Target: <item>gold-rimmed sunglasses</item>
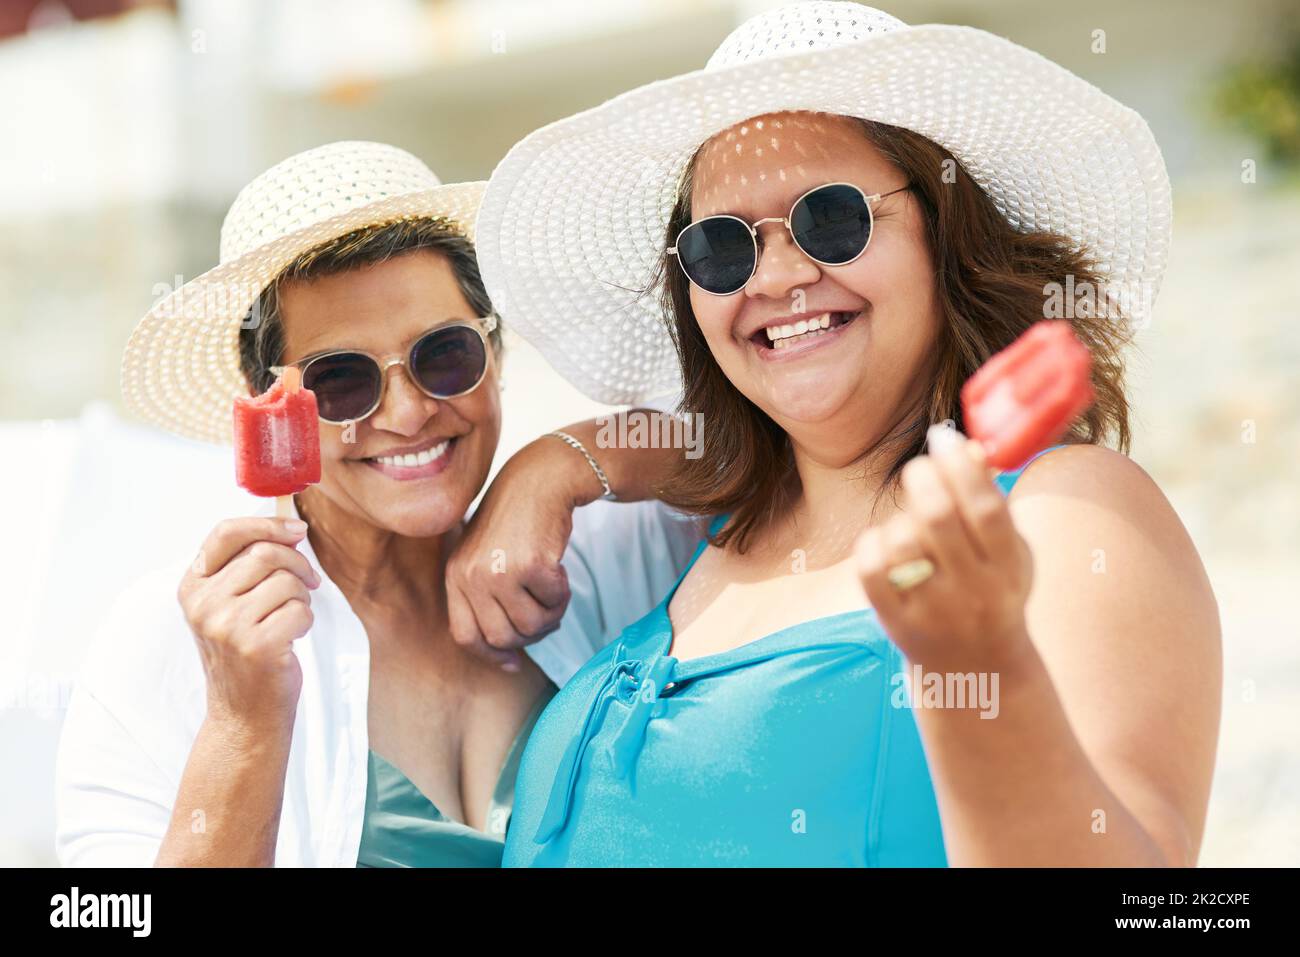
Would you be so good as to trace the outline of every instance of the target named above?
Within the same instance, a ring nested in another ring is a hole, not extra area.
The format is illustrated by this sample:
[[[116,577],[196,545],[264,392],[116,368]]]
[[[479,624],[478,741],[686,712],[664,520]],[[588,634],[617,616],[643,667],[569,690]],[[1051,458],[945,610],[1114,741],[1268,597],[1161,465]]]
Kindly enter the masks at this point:
[[[786,217],[768,217],[751,224],[732,214],[719,214],[703,218],[686,226],[666,252],[675,257],[688,280],[702,291],[717,296],[731,295],[743,289],[757,271],[760,248],[757,227],[775,221],[784,224],[797,247],[813,261],[825,266],[844,266],[858,259],[868,248],[874,225],[873,205],[887,196],[911,189],[911,184],[887,192],[868,195],[854,184],[838,182],[814,187],[796,199]]]
[[[382,357],[360,350],[332,350],[307,356],[292,363],[302,373],[302,386],[315,393],[320,420],[337,425],[360,421],[371,415],[382,403],[386,390],[389,370],[395,365],[403,366],[409,378],[422,391],[434,399],[450,399],[472,392],[486,375],[490,345],[488,337],[497,327],[497,315],[491,314],[475,321],[456,321],[440,325],[420,335],[405,352]],[[269,370],[278,377],[287,366],[274,366]]]

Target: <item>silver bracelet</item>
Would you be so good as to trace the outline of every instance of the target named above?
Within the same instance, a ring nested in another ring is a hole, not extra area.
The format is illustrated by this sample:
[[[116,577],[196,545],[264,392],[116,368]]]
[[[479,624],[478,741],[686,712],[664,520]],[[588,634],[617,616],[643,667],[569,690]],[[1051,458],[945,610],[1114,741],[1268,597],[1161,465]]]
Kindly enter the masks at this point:
[[[603,492],[600,499],[612,501],[617,501],[616,497],[604,472],[596,461],[581,442],[571,435],[563,431],[557,430],[547,434],[558,438],[579,452],[586,460],[602,486]]]

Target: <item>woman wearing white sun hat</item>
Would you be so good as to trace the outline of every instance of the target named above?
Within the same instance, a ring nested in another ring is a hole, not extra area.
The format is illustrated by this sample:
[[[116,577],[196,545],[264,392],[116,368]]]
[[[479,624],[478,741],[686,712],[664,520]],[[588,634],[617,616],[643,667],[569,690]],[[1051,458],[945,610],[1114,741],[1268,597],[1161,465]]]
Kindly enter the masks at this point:
[[[717,517],[687,571],[656,608],[598,654],[546,707],[524,754],[506,865],[719,864],[1193,864],[1199,847],[1217,738],[1220,661],[1217,607],[1195,548],[1162,493],[1136,464],[1101,443],[1129,444],[1122,355],[1131,320],[1145,321],[1163,271],[1171,228],[1170,187],[1158,147],[1142,117],[1042,56],[980,30],[950,25],[909,26],[883,12],[851,3],[810,2],[763,13],[732,32],[702,71],[645,86],[535,132],[513,148],[494,173],[478,217],[481,270],[491,293],[561,373],[596,399],[628,403],[682,386],[684,410],[704,415],[704,454],[658,477],[666,501]],[[1074,281],[1103,285],[1105,310],[1068,317],[1093,355],[1096,402],[1059,445],[990,481],[977,446],[933,422],[963,422],[957,390],[982,362],[1043,317],[1049,287]],[[914,710],[900,685],[914,681]],[[955,686],[979,698],[952,701]]]
[[[515,766],[532,721],[551,693],[619,626],[649,608],[677,574],[696,537],[660,505],[615,507],[578,522],[562,567],[534,587],[549,602],[573,594],[566,617],[527,657],[467,645],[466,639],[540,628],[508,605],[482,612],[470,626],[452,621],[443,570],[493,460],[500,430],[500,331],[474,262],[473,222],[483,183],[444,184],[412,154],[384,144],[342,141],[294,155],[256,178],[236,198],[221,230],[221,264],[158,303],[138,325],[126,348],[122,379],[127,402],[143,418],[177,434],[213,442],[230,442],[233,397],[266,389],[275,366],[296,365],[321,411],[322,481],[297,496],[291,520],[264,516],[228,520],[213,530],[192,566],[188,557],[139,583],[114,608],[84,663],[63,729],[57,768],[57,848],[64,865],[184,864],[338,866],[497,865],[511,808]],[[543,445],[551,484],[580,500],[599,496],[586,461],[553,439]],[[612,458],[601,480],[633,497],[639,482]]]

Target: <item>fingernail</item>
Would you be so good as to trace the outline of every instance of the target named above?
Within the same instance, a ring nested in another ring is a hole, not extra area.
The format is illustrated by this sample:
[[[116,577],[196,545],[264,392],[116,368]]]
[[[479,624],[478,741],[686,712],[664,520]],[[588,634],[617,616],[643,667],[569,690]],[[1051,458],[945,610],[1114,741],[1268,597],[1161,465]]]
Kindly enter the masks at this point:
[[[931,426],[927,432],[927,447],[930,453],[941,456],[949,456],[963,445],[965,438],[957,429],[940,423]]]
[[[287,532],[291,534],[298,535],[304,534],[307,530],[307,524],[303,521],[296,519],[289,519],[284,521],[284,526]]]
[[[510,673],[519,673],[520,667],[517,661],[511,660],[503,663],[501,667],[503,671]]]

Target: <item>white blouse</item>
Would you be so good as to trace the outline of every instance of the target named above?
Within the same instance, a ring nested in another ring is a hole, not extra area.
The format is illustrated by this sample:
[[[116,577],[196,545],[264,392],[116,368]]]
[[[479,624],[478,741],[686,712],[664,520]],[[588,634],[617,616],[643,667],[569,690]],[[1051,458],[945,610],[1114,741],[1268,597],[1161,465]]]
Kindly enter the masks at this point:
[[[188,559],[143,578],[120,597],[89,646],[66,714],[56,764],[56,851],[63,866],[152,866],[167,828],[182,774],[206,710],[206,682],[195,643],[175,594]],[[337,586],[327,578],[307,540],[299,547],[323,580],[312,596],[313,628],[293,645],[304,676],[290,748],[275,858],[276,866],[355,866],[361,837],[367,788],[369,644],[364,627]],[[575,511],[573,534],[563,560],[573,597],[558,630],[527,649],[532,658],[557,686],[565,683],[592,655],[661,600],[685,566],[701,536],[701,526],[658,503],[595,503]]]

